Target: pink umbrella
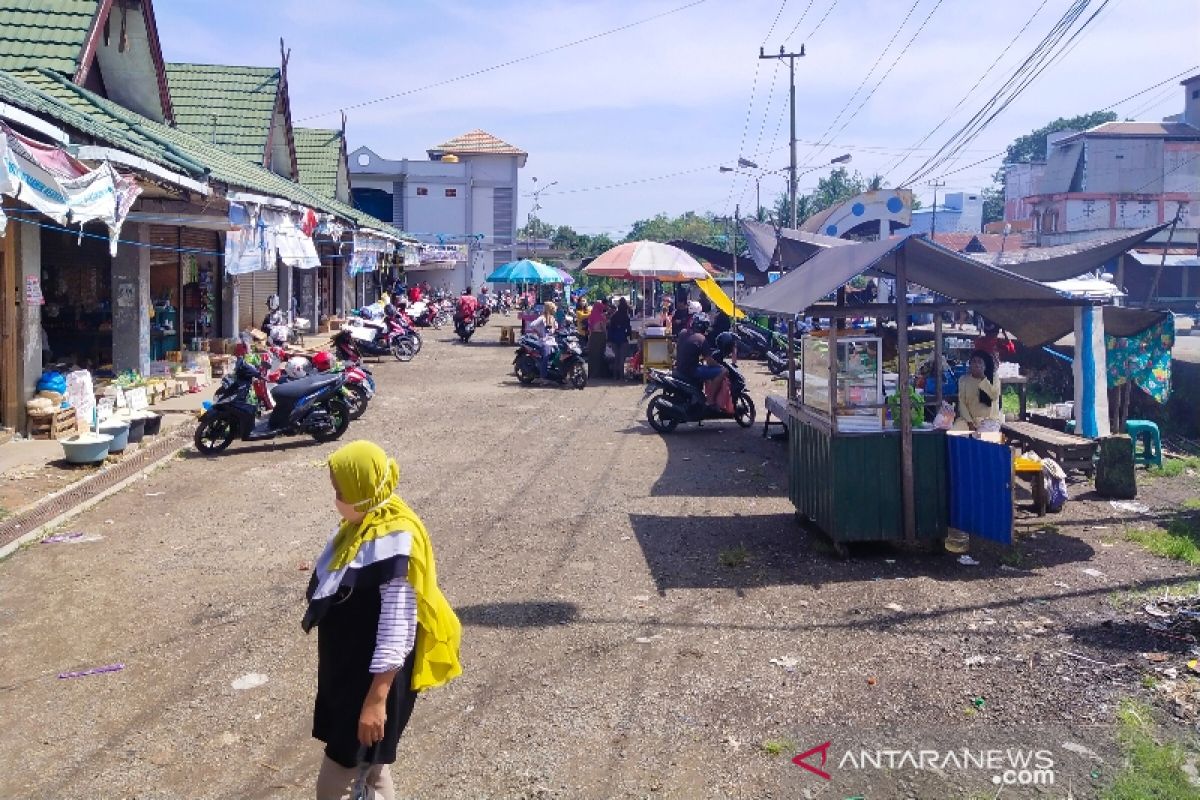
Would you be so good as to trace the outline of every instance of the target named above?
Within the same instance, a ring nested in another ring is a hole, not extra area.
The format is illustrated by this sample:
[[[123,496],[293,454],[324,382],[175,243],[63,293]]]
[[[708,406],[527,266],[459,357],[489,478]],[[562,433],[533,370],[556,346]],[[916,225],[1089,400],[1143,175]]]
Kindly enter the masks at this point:
[[[650,241],[639,241],[619,245],[604,252],[583,270],[585,274],[601,277],[609,277],[627,280],[647,279],[668,282],[685,282],[709,277],[709,273],[688,253],[674,246]]]

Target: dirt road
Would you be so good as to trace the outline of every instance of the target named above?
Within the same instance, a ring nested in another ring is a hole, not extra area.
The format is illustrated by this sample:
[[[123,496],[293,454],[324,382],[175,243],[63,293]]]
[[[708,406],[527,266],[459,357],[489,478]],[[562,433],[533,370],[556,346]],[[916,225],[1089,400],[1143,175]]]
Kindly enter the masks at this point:
[[[786,494],[785,447],[728,423],[657,436],[643,423],[640,385],[597,383],[582,391],[520,387],[511,376],[511,351],[486,327],[468,348],[435,334],[413,363],[379,365],[380,396],[349,436],[375,439],[399,459],[402,492],[435,536],[442,586],[464,621],[463,678],[420,699],[393,772],[402,798],[629,798],[958,797],[995,790],[994,769],[861,767],[860,750],[1045,749],[1053,754],[1056,796],[1088,797],[1116,768],[1111,723],[1116,699],[1137,692],[1137,671],[1121,666],[1156,644],[1115,617],[1112,598],[1131,589],[1195,583],[1195,571],[1143,555],[1117,535],[1122,521],[1061,520],[1026,542],[1022,563],[1007,567],[985,553],[975,568],[949,558],[870,550],[838,562],[795,524]],[[336,520],[323,460],[334,447],[298,440],[271,446],[238,445],[221,459],[182,458],[73,521],[68,530],[102,534],[101,542],[32,545],[0,565],[0,798],[307,798],[321,751],[309,735],[316,643],[298,628],[309,569]],[[70,679],[58,673],[119,663],[122,671]],[[252,672],[268,676],[264,686],[235,690],[231,682]],[[805,759],[829,780],[789,759],[829,741],[830,747]],[[767,378],[753,366],[760,411]],[[1029,788],[1013,787],[1004,797],[1033,796]]]

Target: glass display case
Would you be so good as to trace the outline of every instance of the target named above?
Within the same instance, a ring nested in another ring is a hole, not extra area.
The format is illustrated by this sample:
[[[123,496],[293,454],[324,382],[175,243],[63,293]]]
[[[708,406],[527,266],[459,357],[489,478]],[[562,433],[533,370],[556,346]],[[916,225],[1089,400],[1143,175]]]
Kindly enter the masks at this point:
[[[881,339],[877,337],[849,336],[836,338],[836,359],[830,360],[829,340],[823,337],[809,336],[802,339],[801,358],[800,404],[829,419],[835,430],[846,432],[882,430],[885,422],[885,403],[881,356]],[[830,381],[831,367],[836,364],[836,381]],[[831,405],[831,384],[836,386]]]

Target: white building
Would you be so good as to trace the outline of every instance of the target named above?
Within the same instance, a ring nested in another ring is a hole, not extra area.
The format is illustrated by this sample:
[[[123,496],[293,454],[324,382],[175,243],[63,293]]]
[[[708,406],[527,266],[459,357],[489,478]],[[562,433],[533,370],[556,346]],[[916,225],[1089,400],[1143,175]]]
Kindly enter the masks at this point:
[[[954,192],[946,194],[936,209],[936,216],[933,208],[912,210],[911,227],[904,233],[919,234],[926,234],[931,232],[936,221],[936,231],[940,233],[969,233],[976,234],[982,232],[983,208],[982,194],[978,192]]]
[[[350,153],[349,160],[355,206],[389,222],[423,242],[457,249],[457,253],[448,253],[445,259],[405,268],[409,278],[457,292],[469,286],[476,290],[495,267],[514,259],[516,235],[518,170],[526,165],[527,153],[481,130],[475,130],[428,150],[429,160],[387,160],[365,146]]]

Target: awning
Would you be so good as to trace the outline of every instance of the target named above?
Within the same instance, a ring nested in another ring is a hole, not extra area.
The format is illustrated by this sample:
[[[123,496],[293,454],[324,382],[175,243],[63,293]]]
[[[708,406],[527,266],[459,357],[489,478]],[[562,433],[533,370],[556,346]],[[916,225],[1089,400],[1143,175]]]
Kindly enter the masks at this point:
[[[973,301],[988,303],[986,316],[1030,346],[1049,344],[1074,330],[1073,301],[1049,287],[950,250],[919,236],[860,244],[827,250],[763,289],[748,296],[741,302],[742,307],[768,314],[788,316],[801,313],[857,276],[869,272],[894,278],[898,255],[904,254],[908,281],[969,305]],[[1117,336],[1129,336],[1158,322],[1162,313],[1110,307],[1103,310],[1107,333]],[[1049,305],[1057,300],[1063,305]],[[1007,305],[994,305],[999,300]]]
[[[301,230],[293,224],[284,224],[279,226],[276,231],[276,239],[279,258],[287,266],[303,269],[312,269],[320,266],[320,259],[311,237],[305,236]]]
[[[1096,270],[1108,262],[1149,239],[1170,225],[1164,224],[1112,237],[1098,238],[1059,246],[1007,250],[998,254],[968,254],[981,263],[1000,267],[1013,273],[1038,281],[1056,281],[1077,277]]]
[[[764,272],[773,269],[792,269],[825,249],[855,244],[851,241],[787,228],[777,229],[772,225],[751,220],[743,220],[740,226],[746,238],[751,256],[759,271]]]

